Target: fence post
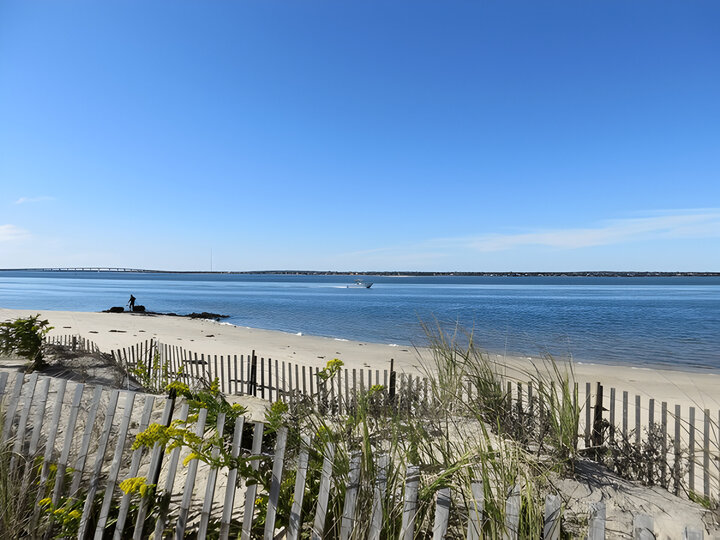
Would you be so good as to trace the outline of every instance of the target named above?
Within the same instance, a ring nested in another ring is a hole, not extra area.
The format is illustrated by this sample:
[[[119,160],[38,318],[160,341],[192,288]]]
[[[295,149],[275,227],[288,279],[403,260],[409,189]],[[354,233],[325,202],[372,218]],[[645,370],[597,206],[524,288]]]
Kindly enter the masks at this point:
[[[602,419],[603,407],[603,387],[600,382],[597,382],[597,387],[592,434],[592,445],[595,447],[594,456],[596,460],[598,456],[598,449],[602,444],[603,440],[602,425],[603,417]]]
[[[389,397],[390,403],[394,405],[395,401],[396,391],[396,373],[394,369],[394,359],[391,358],[390,363],[389,388]]]

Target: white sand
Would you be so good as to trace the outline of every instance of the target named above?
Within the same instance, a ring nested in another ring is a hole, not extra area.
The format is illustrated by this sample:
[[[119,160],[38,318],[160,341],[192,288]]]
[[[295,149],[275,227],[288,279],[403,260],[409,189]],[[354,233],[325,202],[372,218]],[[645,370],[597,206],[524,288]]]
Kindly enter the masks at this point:
[[[7,320],[39,314],[54,327],[50,335],[78,334],[92,340],[104,351],[133,346],[138,342],[154,338],[163,343],[177,345],[194,352],[214,355],[247,354],[255,349],[256,355],[313,366],[324,366],[329,359],[340,358],[348,368],[389,369],[391,357],[395,360],[395,370],[403,372],[419,372],[422,362],[429,362],[428,350],[416,350],[412,347],[343,340],[242,327],[205,320],[194,320],[183,317],[41,310],[13,310],[0,308],[0,320]],[[684,411],[693,406],[699,409],[711,408],[715,420],[720,406],[720,374],[677,371],[639,367],[576,363],[573,367],[582,398],[586,382],[600,382],[606,387],[605,394],[608,400],[610,386],[617,389],[616,400],[621,403],[623,390],[629,392],[632,407],[635,395],[641,395],[644,410],[650,397],[656,400],[658,411],[662,401],[668,402],[670,409],[676,404],[682,405]],[[521,371],[534,370],[533,365],[542,366],[542,360],[492,355],[501,364],[507,366],[509,376]]]

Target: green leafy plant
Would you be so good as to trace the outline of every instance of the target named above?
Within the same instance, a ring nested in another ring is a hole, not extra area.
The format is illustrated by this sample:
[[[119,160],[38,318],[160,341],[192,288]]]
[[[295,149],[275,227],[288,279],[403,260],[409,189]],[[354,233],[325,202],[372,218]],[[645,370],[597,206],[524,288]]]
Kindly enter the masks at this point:
[[[13,321],[0,322],[0,354],[16,354],[31,361],[30,370],[40,369],[43,365],[43,339],[53,327],[49,326],[49,320],[41,320],[39,314],[28,318],[19,318]]]

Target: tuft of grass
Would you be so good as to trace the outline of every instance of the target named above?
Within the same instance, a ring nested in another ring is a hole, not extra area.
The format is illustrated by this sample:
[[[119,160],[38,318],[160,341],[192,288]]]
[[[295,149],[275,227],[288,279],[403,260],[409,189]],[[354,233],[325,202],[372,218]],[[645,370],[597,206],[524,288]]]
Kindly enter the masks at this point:
[[[38,468],[34,466],[36,459],[13,452],[14,441],[10,440],[0,445],[0,538],[16,538],[33,534],[31,523],[37,497],[37,486],[39,477]]]

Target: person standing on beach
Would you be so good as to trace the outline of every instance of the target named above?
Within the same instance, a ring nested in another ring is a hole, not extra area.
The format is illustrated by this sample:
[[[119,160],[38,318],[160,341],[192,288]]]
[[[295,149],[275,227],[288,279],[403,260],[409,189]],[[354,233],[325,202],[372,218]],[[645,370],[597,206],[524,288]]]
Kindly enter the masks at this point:
[[[135,303],[136,298],[135,298],[131,293],[130,298],[128,303],[130,311],[134,311]]]

